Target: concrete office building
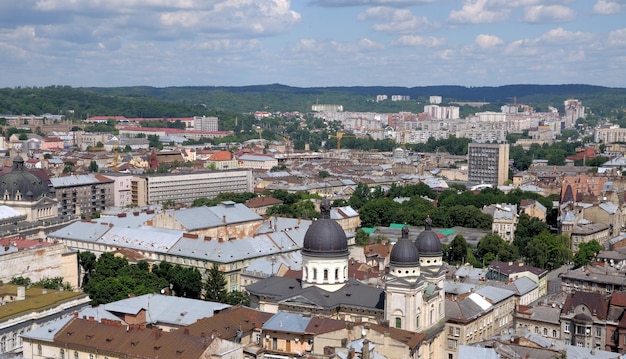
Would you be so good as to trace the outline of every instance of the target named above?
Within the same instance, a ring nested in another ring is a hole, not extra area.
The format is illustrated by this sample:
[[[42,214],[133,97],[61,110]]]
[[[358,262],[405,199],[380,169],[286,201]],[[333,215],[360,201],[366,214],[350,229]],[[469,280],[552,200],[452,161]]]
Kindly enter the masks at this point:
[[[197,198],[215,198],[219,193],[228,192],[240,193],[253,191],[252,171],[248,169],[239,169],[237,170],[213,171],[203,171],[174,174],[174,173],[137,176],[133,178],[131,185],[131,196],[132,204],[136,206],[142,206],[154,204],[161,204],[168,201],[185,204],[190,204]]]
[[[503,185],[508,178],[509,160],[509,144],[498,144],[470,143],[468,146],[468,178],[470,182],[474,182],[478,184],[489,184],[495,187]]]

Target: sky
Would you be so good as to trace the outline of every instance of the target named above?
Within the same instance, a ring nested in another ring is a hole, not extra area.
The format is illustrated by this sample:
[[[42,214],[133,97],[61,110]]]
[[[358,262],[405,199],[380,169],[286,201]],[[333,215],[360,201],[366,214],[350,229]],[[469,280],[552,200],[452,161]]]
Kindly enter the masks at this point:
[[[626,88],[626,0],[61,0],[1,0],[0,5],[0,87],[67,85],[75,87],[154,86],[240,86],[278,83],[298,87],[359,86],[398,86],[407,87],[437,85],[496,86],[511,84],[587,84]]]

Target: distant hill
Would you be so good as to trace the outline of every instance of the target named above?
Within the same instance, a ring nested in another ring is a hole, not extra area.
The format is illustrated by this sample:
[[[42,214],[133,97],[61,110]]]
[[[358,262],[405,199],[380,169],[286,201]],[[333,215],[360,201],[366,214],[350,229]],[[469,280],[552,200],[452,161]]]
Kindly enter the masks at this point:
[[[434,95],[443,96],[444,103],[462,101],[489,102],[493,105],[489,109],[497,110],[501,104],[515,102],[529,104],[539,108],[545,108],[549,105],[562,109],[563,101],[570,97],[582,100],[584,105],[597,113],[608,113],[610,109],[626,109],[626,88],[614,88],[577,84],[553,85],[511,85],[495,87],[434,86],[412,87],[361,86],[355,87],[318,87],[304,88],[275,84],[236,87],[218,86],[198,86],[157,88],[147,86],[74,88],[67,86],[56,86],[33,88],[0,89],[0,114],[21,114],[66,113],[71,109],[77,118],[84,118],[91,115],[121,115],[131,117],[185,117],[210,111],[253,112],[259,110],[308,112],[314,103],[341,104],[348,111],[396,112],[402,111],[421,112],[429,96]],[[375,95],[410,95],[411,101],[391,101],[375,102]]]

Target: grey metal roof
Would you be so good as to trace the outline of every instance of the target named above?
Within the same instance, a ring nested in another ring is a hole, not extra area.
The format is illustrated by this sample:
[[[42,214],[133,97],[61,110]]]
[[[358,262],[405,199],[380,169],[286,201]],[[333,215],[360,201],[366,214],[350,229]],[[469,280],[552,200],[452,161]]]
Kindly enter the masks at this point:
[[[141,309],[146,310],[146,322],[151,323],[165,323],[183,326],[195,323],[197,320],[213,316],[214,312],[230,307],[230,305],[193,299],[171,296],[167,296],[155,294],[149,294],[141,296],[127,299],[103,305],[107,311],[132,314],[137,314]]]
[[[90,222],[84,222],[75,222],[48,234],[48,237],[61,239],[76,240],[84,242],[95,242],[107,232],[109,231],[111,227]]]
[[[54,337],[58,331],[62,329],[69,321],[73,319],[73,316],[70,315],[44,325],[38,328],[25,333],[21,335],[24,338],[39,340],[47,342],[54,342]]]
[[[479,285],[475,284],[458,282],[446,281],[444,285],[446,295],[447,294],[455,294],[457,295],[467,293],[471,291]]]
[[[22,213],[8,206],[4,205],[0,205],[0,220],[7,219],[15,217],[20,217],[25,215]]]
[[[97,242],[114,246],[142,250],[148,250],[152,252],[162,253],[166,252],[172,248],[182,235],[184,231],[158,228],[148,226],[135,228],[126,228],[113,226],[109,231],[104,233]]]
[[[247,286],[246,290],[252,294],[268,296],[273,297],[276,302],[285,303],[299,303],[328,309],[340,306],[355,307],[359,307],[365,309],[381,311],[384,310],[384,288],[372,288],[353,279],[349,279],[348,283],[338,290],[334,292],[329,292],[314,286],[302,288],[300,279],[284,277],[270,277]]]
[[[484,348],[479,346],[461,345],[459,348],[458,359],[473,359],[477,358],[486,359],[500,359],[499,354],[492,348]]]
[[[306,317],[301,314],[290,313],[284,312],[278,312],[267,321],[264,324],[262,328],[264,330],[270,330],[286,332],[293,333],[305,333],[307,327],[311,321],[311,317]]]
[[[51,183],[54,188],[59,188],[80,185],[85,185],[98,183],[102,182],[93,175],[70,175],[72,176],[56,177],[50,178]]]
[[[494,304],[498,303],[516,294],[515,292],[510,290],[489,286],[484,286],[475,292],[488,299]]]

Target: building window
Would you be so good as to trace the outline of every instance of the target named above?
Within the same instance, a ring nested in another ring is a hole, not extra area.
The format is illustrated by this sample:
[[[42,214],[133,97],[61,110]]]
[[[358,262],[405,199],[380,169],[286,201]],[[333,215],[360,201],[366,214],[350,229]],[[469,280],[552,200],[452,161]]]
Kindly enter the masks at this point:
[[[402,326],[401,322],[401,318],[400,317],[396,317],[395,322],[395,327],[397,328],[401,328]]]
[[[317,280],[317,269],[315,268],[313,268],[313,274],[312,278],[313,280]]]
[[[65,351],[64,349],[60,349],[60,357],[61,359],[65,359]]]
[[[601,328],[596,328],[596,336],[600,337],[602,334]]]
[[[461,336],[460,335],[460,328],[455,328],[455,334],[453,334],[457,337]]]
[[[557,337],[557,332],[558,331],[554,330],[552,332],[552,337],[555,338]]]
[[[273,350],[277,350],[277,338],[274,337],[272,340],[272,348]]]
[[[569,323],[565,323],[564,328],[564,332],[566,333],[570,333],[570,325]]]
[[[339,268],[336,268],[335,271],[335,276],[334,280],[337,281],[339,280]]]
[[[37,351],[39,356],[43,355],[42,354],[42,347],[39,343],[37,346]]]
[[[419,315],[417,316],[416,317],[416,328],[419,328],[420,326],[420,319]]]
[[[545,328],[543,330],[543,335],[546,336],[548,335],[548,330],[549,329]]]
[[[79,354],[76,350],[74,353],[74,359],[79,359]]]
[[[535,326],[534,330],[535,334],[539,334],[539,327],[537,326]]]
[[[323,279],[324,281],[328,281],[328,269],[324,269],[323,274]]]

